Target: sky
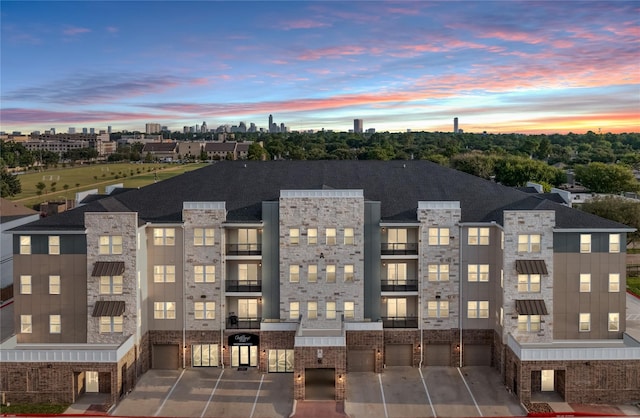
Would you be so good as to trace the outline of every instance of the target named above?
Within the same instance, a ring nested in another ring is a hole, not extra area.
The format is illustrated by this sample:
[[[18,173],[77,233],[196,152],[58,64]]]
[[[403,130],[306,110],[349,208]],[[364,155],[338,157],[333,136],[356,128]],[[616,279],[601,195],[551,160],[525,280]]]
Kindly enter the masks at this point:
[[[640,1],[352,1],[69,1],[0,1],[0,131],[67,131],[68,127],[144,131],[146,123],[159,123],[174,131],[206,121],[209,128],[255,122],[258,128],[268,128],[268,116],[294,130],[350,130],[356,118],[364,120],[364,129],[374,128],[378,131],[452,131],[455,116],[464,132],[527,133],[640,132]]]

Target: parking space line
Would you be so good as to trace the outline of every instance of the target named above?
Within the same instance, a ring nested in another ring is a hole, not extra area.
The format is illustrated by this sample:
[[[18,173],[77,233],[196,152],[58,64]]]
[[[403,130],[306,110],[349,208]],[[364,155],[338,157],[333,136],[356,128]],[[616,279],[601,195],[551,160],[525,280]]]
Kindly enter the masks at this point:
[[[421,368],[418,368],[421,378],[425,392],[426,392],[427,398],[433,414],[433,416],[437,418],[437,415],[435,409],[431,400],[429,392],[426,383],[426,381],[421,370]]]
[[[254,414],[256,407],[257,402],[259,397],[260,392],[264,377],[264,374],[262,374],[260,382],[256,395],[252,409],[250,416],[250,418],[252,418]]]
[[[381,374],[379,373],[378,375],[381,392],[382,400],[385,414],[385,418],[387,418],[389,417],[387,409],[385,397],[383,387],[381,378]]]
[[[462,378],[463,382],[469,393],[477,409],[480,416],[482,417],[483,415],[476,401],[474,396],[469,387],[459,367],[457,369],[461,378]]]
[[[199,418],[203,418],[208,407],[212,399],[221,379],[223,374],[224,374],[225,370],[223,369],[217,380],[215,385],[211,392],[211,393],[205,406]]]
[[[186,370],[187,369],[183,369],[183,370],[179,377],[171,388],[160,406],[154,415],[154,416],[158,416],[161,410],[164,406],[167,401],[183,376]]]

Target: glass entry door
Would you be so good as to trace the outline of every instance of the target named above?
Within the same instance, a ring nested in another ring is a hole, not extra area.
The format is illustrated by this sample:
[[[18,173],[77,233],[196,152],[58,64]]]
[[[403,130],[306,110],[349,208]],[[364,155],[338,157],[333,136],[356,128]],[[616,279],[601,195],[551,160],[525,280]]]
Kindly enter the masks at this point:
[[[258,346],[231,346],[231,367],[240,367],[244,366],[257,367],[258,365]]]

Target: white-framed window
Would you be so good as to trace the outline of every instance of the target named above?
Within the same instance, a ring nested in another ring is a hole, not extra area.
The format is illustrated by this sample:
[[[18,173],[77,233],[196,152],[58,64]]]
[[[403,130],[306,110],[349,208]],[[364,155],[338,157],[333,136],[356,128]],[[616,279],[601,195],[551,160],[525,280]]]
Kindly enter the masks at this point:
[[[327,283],[335,283],[336,281],[336,266],[334,265],[326,265],[325,270],[326,268],[326,279]]]
[[[123,276],[100,276],[100,294],[123,294]]]
[[[387,316],[391,318],[401,318],[403,319],[407,317],[407,302],[406,298],[387,298]]]
[[[20,236],[19,239],[19,254],[22,254],[27,255],[31,254],[31,236]]]
[[[300,277],[300,269],[299,265],[290,265],[289,268],[289,282],[292,283],[299,283]]]
[[[20,294],[32,294],[32,276],[28,275],[21,275],[20,278]]]
[[[468,245],[472,246],[481,245],[489,245],[490,228],[486,227],[470,227],[468,231]]]
[[[518,274],[518,292],[523,293],[529,293],[536,292],[536,293],[541,291],[541,274]]]
[[[337,241],[336,240],[336,229],[334,228],[326,228],[325,232],[326,240],[326,245],[336,245]]]
[[[293,245],[298,245],[300,242],[300,229],[298,228],[290,228],[289,230],[289,234],[290,244]]]
[[[257,299],[238,299],[238,315],[240,319],[245,319],[254,320],[258,319],[258,303]]]
[[[299,318],[300,314],[300,305],[298,301],[291,301],[293,302],[289,302],[289,318],[293,320],[297,320]]]
[[[518,234],[518,252],[535,253],[541,253],[541,234]]]
[[[194,319],[199,320],[211,320],[215,319],[215,302],[211,301],[205,302],[194,302]]]
[[[344,318],[347,319],[354,319],[355,317],[355,302],[351,301],[345,301],[343,307],[344,305]]]
[[[449,275],[450,269],[448,264],[428,264],[428,281],[433,282],[440,282],[449,281]]]
[[[450,232],[449,228],[428,228],[428,245],[433,246],[444,246],[449,245],[450,237]]]
[[[449,301],[435,300],[437,301],[428,301],[427,306],[427,316],[433,318],[449,318]]]
[[[49,315],[49,330],[50,334],[60,334],[61,332],[61,315],[53,314],[55,315]]]
[[[468,282],[489,282],[489,264],[468,264]]]
[[[194,265],[194,281],[197,283],[215,283],[215,265]]]
[[[395,285],[406,285],[407,277],[407,263],[387,263],[387,280]]]
[[[620,251],[620,234],[610,234],[609,237],[609,252],[612,253],[619,253]]]
[[[60,253],[60,236],[48,236],[48,254],[51,255],[59,255]]]
[[[489,310],[489,301],[468,301],[467,317],[471,319],[484,318],[488,318]]]
[[[580,253],[591,253],[591,234],[580,234]]]
[[[355,277],[354,270],[354,265],[345,265],[343,268],[344,278],[344,282],[353,282]]]
[[[620,274],[618,273],[610,273],[608,279],[608,291],[611,292],[619,292],[620,290]]]
[[[175,228],[153,228],[153,242],[155,246],[175,246]]]
[[[154,265],[154,283],[175,283],[175,265]]]
[[[20,332],[23,333],[31,333],[33,332],[32,323],[32,315],[20,315]]]
[[[318,266],[313,264],[312,265],[308,265],[307,272],[307,279],[309,283],[313,283],[317,282],[318,274]]]
[[[99,322],[99,333],[123,333],[123,316],[122,315],[118,316],[108,317],[110,316],[100,317]]]
[[[99,255],[119,255],[123,253],[123,241],[121,235],[103,235],[99,237]]]
[[[317,312],[318,307],[316,301],[308,301],[307,304],[307,318],[310,319],[317,319],[318,315],[318,310]]]
[[[608,331],[618,331],[620,330],[619,321],[619,313],[608,313]]]
[[[337,319],[336,318],[336,303],[333,301],[327,301],[325,305],[325,313],[326,319],[331,320]]]
[[[518,330],[528,332],[536,332],[540,331],[541,317],[540,315],[518,315]]]
[[[590,313],[579,313],[579,331],[582,332],[586,332],[590,331]]]
[[[154,319],[176,319],[176,306],[175,302],[154,302]]]
[[[215,228],[194,228],[194,246],[213,246],[215,242]]]
[[[59,275],[50,275],[49,278],[49,294],[53,295],[57,295],[61,294],[61,279]]]
[[[310,245],[316,245],[318,241],[318,232],[317,228],[309,228],[307,231],[307,244]]]
[[[344,231],[344,244],[347,245],[354,245],[355,241],[354,228],[345,228]]]
[[[579,291],[582,292],[590,292],[591,290],[591,274],[587,273],[583,273],[579,275]]]

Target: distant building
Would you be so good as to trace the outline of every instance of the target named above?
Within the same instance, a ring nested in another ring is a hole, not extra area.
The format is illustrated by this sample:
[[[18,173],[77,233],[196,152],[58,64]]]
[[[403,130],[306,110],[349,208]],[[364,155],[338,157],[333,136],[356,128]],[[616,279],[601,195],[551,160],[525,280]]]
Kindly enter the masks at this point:
[[[71,134],[75,134],[76,132],[76,128],[74,127],[69,127],[68,129],[68,133]]]
[[[454,127],[453,131],[454,133],[458,133],[458,119],[456,116],[454,119]]]
[[[353,132],[356,133],[363,133],[363,119],[354,119],[354,125]]]
[[[201,126],[201,130],[200,128],[201,133],[205,133],[209,130],[208,129],[206,121],[203,121],[202,125]]]
[[[152,134],[161,132],[161,125],[157,123],[147,123],[145,126],[145,130],[146,134]]]

